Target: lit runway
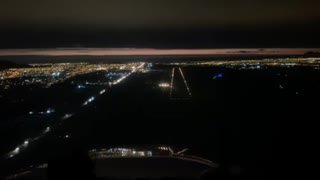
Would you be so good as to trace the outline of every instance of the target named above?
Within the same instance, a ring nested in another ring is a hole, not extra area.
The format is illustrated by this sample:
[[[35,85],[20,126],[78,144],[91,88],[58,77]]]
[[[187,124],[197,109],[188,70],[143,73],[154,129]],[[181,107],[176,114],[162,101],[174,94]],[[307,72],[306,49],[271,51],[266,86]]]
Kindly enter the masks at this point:
[[[185,84],[187,90],[191,98],[192,95],[190,89],[186,80],[183,73],[182,69],[179,67],[179,70]]]
[[[172,94],[173,86],[174,76],[175,68],[172,68],[171,82],[170,85],[170,96],[169,94],[170,98],[172,98]]]
[[[175,67],[173,67],[171,73],[172,71],[171,75],[171,79],[170,88],[169,98],[173,100],[183,100],[190,99],[192,96],[192,94],[189,86],[185,77],[182,69],[180,68],[182,67],[178,67],[180,75],[182,79],[187,93],[188,93],[187,97],[182,97],[176,98],[178,97],[173,97],[173,92],[175,88],[174,81],[175,75],[174,77],[175,73]]]

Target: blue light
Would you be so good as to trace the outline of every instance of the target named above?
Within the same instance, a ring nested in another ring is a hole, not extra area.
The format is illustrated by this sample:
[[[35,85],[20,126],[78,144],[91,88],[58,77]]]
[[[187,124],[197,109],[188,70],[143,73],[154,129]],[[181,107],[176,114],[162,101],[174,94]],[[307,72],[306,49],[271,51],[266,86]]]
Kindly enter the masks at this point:
[[[218,73],[217,77],[220,78],[224,77],[223,76],[223,74],[222,73]]]

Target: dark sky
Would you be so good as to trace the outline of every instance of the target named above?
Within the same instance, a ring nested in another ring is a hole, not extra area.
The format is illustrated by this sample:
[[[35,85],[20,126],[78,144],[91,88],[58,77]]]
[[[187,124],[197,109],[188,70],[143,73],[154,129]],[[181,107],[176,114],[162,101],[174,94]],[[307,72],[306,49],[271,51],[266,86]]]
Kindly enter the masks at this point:
[[[2,40],[0,44],[1,48],[24,47],[63,47],[67,46],[104,47],[142,47],[165,48],[242,47],[319,47],[320,33],[320,0],[314,0],[185,0],[0,0],[0,36]]]

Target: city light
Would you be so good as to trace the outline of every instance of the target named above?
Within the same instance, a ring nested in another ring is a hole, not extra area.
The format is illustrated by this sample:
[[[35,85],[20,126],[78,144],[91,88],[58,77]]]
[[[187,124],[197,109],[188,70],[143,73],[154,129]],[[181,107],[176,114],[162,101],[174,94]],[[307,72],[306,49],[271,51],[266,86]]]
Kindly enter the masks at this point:
[[[50,114],[55,112],[55,110],[51,108],[46,109],[48,110],[36,112],[34,111],[29,111],[28,115],[29,113],[29,115],[38,114],[42,114],[40,115],[46,114]]]
[[[34,142],[38,140],[43,137],[43,136],[49,132],[50,132],[51,128],[49,126],[44,129],[42,133],[38,136],[33,138],[29,138],[25,140],[21,144],[17,145],[15,149],[11,151],[6,154],[6,158],[12,158],[17,155],[22,151],[28,148],[29,144],[32,142]]]
[[[47,109],[46,113],[49,114],[54,112],[54,110],[50,108],[48,109]]]
[[[51,129],[50,127],[47,127],[44,131],[45,134],[49,132]]]
[[[90,103],[95,100],[95,97],[91,97],[83,103],[84,106],[89,104]]]
[[[284,88],[280,83],[279,87],[280,89],[284,89]]]
[[[159,87],[166,88],[170,87],[169,83],[161,83],[160,82]]]
[[[20,149],[18,146],[17,148],[15,148],[14,152],[17,153],[19,153]]]
[[[236,68],[241,70],[252,69],[264,69],[268,67],[286,67],[291,68],[297,66],[314,67],[315,69],[319,69],[320,63],[320,58],[318,57],[306,58],[299,57],[301,58],[267,58],[259,60],[252,59],[252,60],[227,60],[223,61],[223,60],[202,61],[192,62],[170,63],[170,65],[182,65],[186,66],[191,65],[212,66],[223,66],[229,68]]]
[[[73,114],[66,114],[60,119],[64,120],[69,118],[73,116]]]
[[[102,90],[101,90],[99,94],[103,94],[107,91],[104,89]]]
[[[103,64],[81,63],[45,63],[41,64],[29,64],[30,67],[26,68],[11,68],[0,71],[0,76],[1,78],[0,85],[6,88],[10,88],[11,86],[39,84],[43,86],[48,88],[57,83],[61,83],[68,79],[79,75],[86,74],[94,72],[112,70],[118,70],[120,66],[122,70],[135,71],[140,69],[142,63],[137,63],[117,64]],[[81,84],[78,88],[84,88]],[[137,68],[132,69],[133,66]]]

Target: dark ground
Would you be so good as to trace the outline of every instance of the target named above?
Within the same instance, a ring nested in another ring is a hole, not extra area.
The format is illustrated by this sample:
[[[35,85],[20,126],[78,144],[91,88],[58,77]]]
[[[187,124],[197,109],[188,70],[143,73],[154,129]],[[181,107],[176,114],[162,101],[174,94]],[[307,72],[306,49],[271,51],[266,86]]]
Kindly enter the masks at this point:
[[[301,165],[300,160],[309,158],[316,132],[314,124],[318,117],[318,107],[320,87],[320,77],[319,70],[299,67],[293,68],[273,68],[254,70],[229,69],[220,67],[202,67],[196,66],[182,67],[192,93],[192,98],[187,100],[169,100],[169,90],[163,90],[158,87],[158,83],[163,81],[170,82],[171,66],[156,66],[148,73],[142,73],[134,74],[116,86],[114,86],[90,106],[82,109],[73,117],[64,122],[63,127],[58,127],[43,140],[12,160],[0,162],[6,169],[34,162],[41,162],[56,156],[55,152],[64,141],[68,141],[72,146],[86,150],[95,147],[100,147],[116,145],[145,144],[166,144],[181,148],[188,147],[190,154],[201,156],[219,163],[227,169],[239,171],[247,177],[258,179],[280,177],[292,174],[297,166]],[[211,78],[219,73],[223,73],[223,78],[214,80]],[[58,137],[67,133],[72,137],[67,140]],[[176,79],[178,85],[181,79]],[[283,89],[278,88],[281,83]],[[173,93],[181,93],[177,91]]]

